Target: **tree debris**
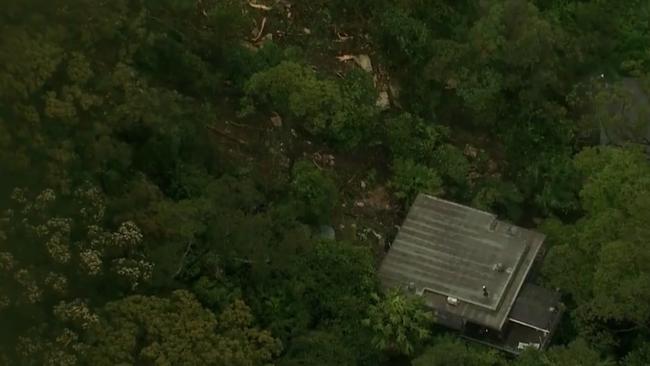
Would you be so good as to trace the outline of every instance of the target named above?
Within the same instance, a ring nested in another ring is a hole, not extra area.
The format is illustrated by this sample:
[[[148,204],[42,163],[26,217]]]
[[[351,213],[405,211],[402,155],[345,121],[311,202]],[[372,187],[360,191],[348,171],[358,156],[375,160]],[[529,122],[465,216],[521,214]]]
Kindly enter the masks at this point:
[[[352,55],[347,54],[345,55],[337,56],[337,58],[340,62],[344,62],[352,60],[354,60],[354,56]]]
[[[240,43],[242,47],[251,51],[254,52],[258,51],[258,47],[252,43],[248,41],[243,41]]]
[[[381,91],[378,95],[378,97],[376,101],[376,106],[380,108],[381,110],[385,110],[389,108],[390,106],[390,100],[389,95],[387,91]]]
[[[380,242],[383,237],[383,236],[372,228],[367,227],[358,231],[357,234],[358,237],[363,240],[367,240],[370,233],[372,235]]]
[[[248,2],[249,6],[250,6],[256,9],[267,11],[273,10],[272,9],[272,7],[266,5],[260,4],[255,3],[251,1]]]
[[[347,33],[343,32],[336,32],[336,33],[338,40],[335,40],[335,42],[344,42],[348,40],[353,39],[353,36],[349,36]]]
[[[262,34],[264,31],[267,20],[267,19],[265,16],[262,20],[259,30],[257,34],[253,39],[253,40],[251,41],[256,42],[261,38]]]
[[[172,277],[174,279],[178,277],[181,273],[184,267],[186,258],[190,252],[192,248],[193,243],[191,240],[187,245],[185,250],[179,262],[179,264],[177,270]]]
[[[275,112],[273,112],[273,114],[270,119],[273,126],[277,128],[278,128],[282,127],[283,121],[280,115]]]
[[[262,37],[258,42],[261,45],[265,44],[264,43],[273,41],[273,37],[274,38],[272,33],[268,33]]]
[[[215,127],[210,125],[206,125],[206,129],[207,128],[214,133],[219,135],[236,142],[243,145],[248,145],[248,142],[230,135],[229,133],[222,131]]]
[[[346,55],[341,55],[336,58],[341,62],[353,61],[360,67],[365,71],[372,74],[373,70],[372,63],[369,56],[364,54],[356,55],[344,54]]]
[[[392,102],[396,107],[401,108],[401,106],[399,102],[399,100],[401,89],[396,79],[391,77],[389,80],[388,89],[391,99]]]
[[[474,147],[469,144],[466,144],[464,148],[463,153],[465,156],[473,159],[477,158],[478,154],[478,149]]]
[[[314,161],[326,166],[334,167],[335,165],[335,158],[333,155],[329,154],[322,154],[319,152],[317,152],[313,154],[313,159]]]
[[[385,187],[380,186],[368,192],[367,196],[364,201],[368,204],[368,206],[376,210],[385,210],[390,209],[391,205],[390,196],[388,192]]]
[[[364,54],[359,54],[361,55],[354,56],[354,59],[355,63],[365,71],[369,73],[373,73],[373,69],[371,60],[369,56]]]

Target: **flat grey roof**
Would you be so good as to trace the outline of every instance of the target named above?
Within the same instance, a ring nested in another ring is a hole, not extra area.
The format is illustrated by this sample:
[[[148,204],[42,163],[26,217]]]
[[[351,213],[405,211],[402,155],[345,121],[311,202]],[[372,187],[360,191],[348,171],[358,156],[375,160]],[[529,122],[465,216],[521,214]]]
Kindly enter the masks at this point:
[[[385,287],[409,288],[422,297],[429,306],[437,310],[460,316],[477,324],[496,329],[501,329],[544,239],[542,234],[508,224],[498,220],[495,215],[424,194],[419,194],[409,212],[379,270],[379,276]],[[458,298],[458,305],[449,305],[447,297]],[[482,286],[487,288],[488,296],[484,296]]]
[[[559,292],[544,288],[527,282],[522,288],[517,298],[509,315],[509,320],[517,322],[549,332],[551,332],[561,311],[560,307],[561,297]]]

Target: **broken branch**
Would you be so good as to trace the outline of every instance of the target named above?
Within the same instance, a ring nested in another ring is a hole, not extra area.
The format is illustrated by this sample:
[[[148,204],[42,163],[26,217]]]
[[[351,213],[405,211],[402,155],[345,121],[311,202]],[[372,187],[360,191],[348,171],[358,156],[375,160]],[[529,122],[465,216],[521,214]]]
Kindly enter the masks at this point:
[[[236,142],[243,145],[247,145],[249,144],[245,141],[240,139],[232,136],[223,131],[220,130],[215,127],[210,125],[206,125],[206,129],[207,128],[214,133],[219,135]]]
[[[252,2],[249,1],[248,3],[249,5],[250,6],[256,9],[258,9],[266,11],[270,11],[272,8],[272,7],[261,4],[259,4]]]
[[[344,42],[348,40],[353,38],[353,36],[346,35],[348,34],[344,32],[336,32],[336,34],[338,38],[339,39],[334,42]]]
[[[266,23],[267,19],[265,16],[262,20],[258,34],[254,37],[252,41],[255,42],[256,42],[260,39],[265,28]]]
[[[345,62],[348,61],[355,60],[355,56],[351,55],[347,54],[349,55],[343,55],[335,57],[341,62]]]
[[[181,273],[185,263],[185,260],[187,256],[190,252],[192,247],[192,241],[189,241],[187,246],[180,260],[178,268],[174,275],[173,274],[172,278],[177,278]]]

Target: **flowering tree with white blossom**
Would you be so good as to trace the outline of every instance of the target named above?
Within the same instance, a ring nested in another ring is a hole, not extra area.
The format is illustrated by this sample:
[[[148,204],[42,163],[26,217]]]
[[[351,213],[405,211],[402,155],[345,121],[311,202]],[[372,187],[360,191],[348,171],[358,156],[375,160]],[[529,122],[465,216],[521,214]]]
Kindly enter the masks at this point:
[[[23,322],[21,328],[26,329],[25,333],[16,335],[16,351],[28,358],[39,357],[56,357],[63,361],[80,350],[68,350],[56,342],[47,344],[39,340],[38,333],[53,329],[70,342],[98,320],[89,299],[96,302],[104,298],[108,300],[111,293],[128,293],[136,290],[151,278],[154,265],[146,259],[143,246],[143,234],[136,224],[130,221],[123,222],[112,228],[107,225],[106,210],[103,193],[95,186],[85,185],[68,194],[59,195],[52,188],[35,193],[19,188],[13,190],[6,210],[0,213],[0,317],[31,318],[33,322]],[[43,320],[21,314],[42,314]]]

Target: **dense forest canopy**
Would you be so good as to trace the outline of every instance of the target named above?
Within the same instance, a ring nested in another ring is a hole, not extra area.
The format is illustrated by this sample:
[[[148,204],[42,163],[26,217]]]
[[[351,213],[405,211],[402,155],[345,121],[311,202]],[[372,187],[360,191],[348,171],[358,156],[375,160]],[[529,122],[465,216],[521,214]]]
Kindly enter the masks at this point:
[[[650,363],[650,0],[355,0],[191,0],[3,0],[0,15],[0,365],[398,365],[607,365],[642,366]],[[502,218],[546,233],[548,253],[534,281],[559,289],[568,308],[553,344],[547,352],[527,351],[517,359],[465,341],[432,324],[431,317],[418,302],[394,292],[381,292],[375,269],[416,193],[425,192],[496,213]]]

